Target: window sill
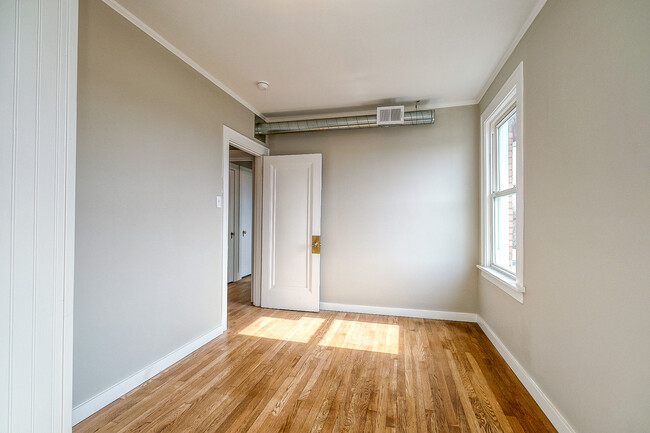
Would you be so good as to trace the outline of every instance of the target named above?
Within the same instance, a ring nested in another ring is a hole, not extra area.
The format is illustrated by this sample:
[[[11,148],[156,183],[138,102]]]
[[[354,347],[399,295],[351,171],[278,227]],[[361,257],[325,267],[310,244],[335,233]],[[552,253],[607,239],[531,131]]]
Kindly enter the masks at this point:
[[[492,268],[479,265],[477,267],[481,272],[481,274],[485,279],[501,289],[519,302],[523,304],[523,293],[525,292],[525,288],[517,285],[516,280],[509,276]]]

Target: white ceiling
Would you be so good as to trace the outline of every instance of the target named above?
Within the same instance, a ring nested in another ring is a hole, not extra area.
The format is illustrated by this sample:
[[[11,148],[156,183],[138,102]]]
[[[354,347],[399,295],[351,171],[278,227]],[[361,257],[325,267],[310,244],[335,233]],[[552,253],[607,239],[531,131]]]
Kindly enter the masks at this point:
[[[172,0],[115,0],[104,0],[258,114],[262,113],[267,117],[296,114],[353,111],[388,103],[406,103],[422,100],[422,106],[434,107],[469,104],[476,101],[541,7],[545,0],[194,0],[190,2]],[[255,83],[260,80],[271,82],[268,91],[259,91]]]

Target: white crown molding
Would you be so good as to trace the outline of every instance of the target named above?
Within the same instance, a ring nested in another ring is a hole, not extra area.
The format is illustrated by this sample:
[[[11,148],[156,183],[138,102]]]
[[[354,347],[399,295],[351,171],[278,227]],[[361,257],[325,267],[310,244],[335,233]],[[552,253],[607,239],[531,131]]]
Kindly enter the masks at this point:
[[[323,310],[380,315],[430,319],[456,321],[469,322],[477,322],[477,315],[474,313],[427,310],[400,308],[373,306],[320,302],[320,309]]]
[[[132,390],[209,342],[220,335],[225,331],[225,325],[220,326],[197,338],[189,342],[160,359],[145,367],[129,377],[119,382],[86,401],[73,408],[72,413],[72,424],[75,425]]]
[[[202,67],[196,62],[133,14],[115,0],[103,0],[103,2],[170,51],[218,87],[265,121],[288,121],[309,119],[319,117],[325,118],[332,117],[338,117],[342,115],[359,115],[372,114],[376,109],[347,112],[328,113],[321,116],[317,115],[273,116],[273,113],[263,114],[235,92]],[[539,0],[524,23],[522,27],[483,86],[479,94],[475,99],[444,101],[436,103],[424,104],[419,108],[423,110],[473,105],[479,103],[502,68],[524,35],[545,4],[547,0]]]
[[[266,117],[262,113],[219,80],[207,71],[196,62],[137,17],[127,9],[115,0],[104,0],[102,1],[133,24],[198,72],[249,110],[266,121]]]
[[[473,105],[477,104],[477,99],[467,99],[465,100],[460,100],[442,101],[435,103],[423,104],[422,106],[418,106],[418,110],[424,110],[444,108],[451,108],[465,106]]]
[[[549,398],[536,383],[530,375],[514,356],[480,315],[477,318],[477,323],[524,386],[559,433],[576,433],[575,431]]]
[[[476,100],[476,104],[480,103],[481,100],[505,64],[510,57],[525,34],[545,4],[547,0],[539,0],[535,6],[519,31],[495,68],[483,86]]]

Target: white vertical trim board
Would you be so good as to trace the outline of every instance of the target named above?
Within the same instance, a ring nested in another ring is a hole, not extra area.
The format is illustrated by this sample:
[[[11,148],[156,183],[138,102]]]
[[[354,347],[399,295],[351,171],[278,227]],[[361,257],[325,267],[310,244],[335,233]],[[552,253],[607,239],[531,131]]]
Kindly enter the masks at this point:
[[[514,356],[480,315],[477,318],[477,323],[524,386],[559,433],[576,433],[575,431],[549,398],[536,383],[530,375]]]
[[[324,310],[355,313],[394,316],[418,318],[468,322],[477,322],[477,316],[475,313],[442,311],[399,308],[361,305],[320,302],[320,309]]]
[[[106,4],[160,44],[202,75],[245,107],[266,121],[266,117],[253,106],[193,60],[182,51],[137,17],[127,9],[115,0],[102,0]]]
[[[129,377],[114,385],[106,390],[75,407],[72,412],[72,421],[73,425],[77,424],[101,409],[153,377],[219,336],[225,331],[225,326],[219,326],[213,330],[193,340],[160,359],[147,366]]]
[[[60,51],[66,55],[66,66],[62,64],[59,72],[60,92],[68,96],[65,101],[66,106],[57,113],[67,124],[59,130],[60,140],[66,142],[66,150],[58,164],[62,169],[64,200],[62,212],[64,216],[62,231],[59,238],[63,244],[58,267],[62,270],[63,294],[60,310],[55,311],[57,316],[62,314],[61,329],[53,331],[56,336],[61,331],[63,335],[62,342],[63,346],[60,378],[61,384],[55,383],[54,389],[62,388],[63,406],[62,410],[61,431],[67,433],[72,430],[73,374],[73,332],[74,286],[76,199],[76,160],[77,100],[78,23],[78,0],[61,1],[68,9],[61,15],[62,25],[67,26],[68,30],[60,34],[60,44],[68,48]],[[60,362],[55,358],[54,369]]]
[[[0,141],[0,281],[0,432],[66,432],[71,430],[70,411],[72,396],[72,305],[74,250],[74,238],[77,60],[77,0],[41,1],[3,0],[0,4]]]

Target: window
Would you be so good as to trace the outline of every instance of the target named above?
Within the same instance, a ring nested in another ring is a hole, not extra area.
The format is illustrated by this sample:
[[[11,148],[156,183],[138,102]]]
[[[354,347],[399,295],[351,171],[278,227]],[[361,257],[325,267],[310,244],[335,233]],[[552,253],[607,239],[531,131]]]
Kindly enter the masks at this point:
[[[479,267],[482,276],[522,303],[524,290],[523,281],[523,84],[523,66],[521,62],[515,71],[481,115],[482,166],[481,185],[481,210],[482,262]]]

